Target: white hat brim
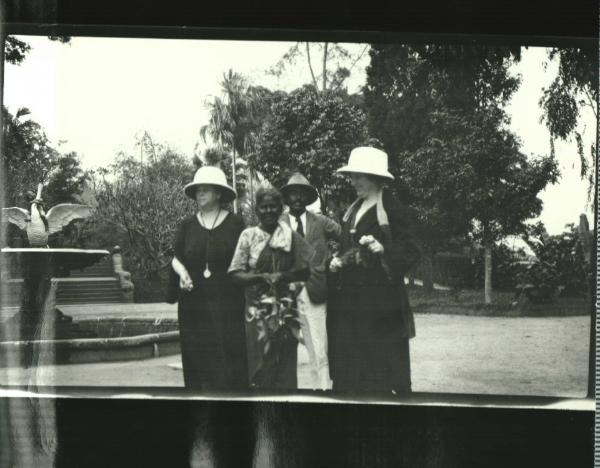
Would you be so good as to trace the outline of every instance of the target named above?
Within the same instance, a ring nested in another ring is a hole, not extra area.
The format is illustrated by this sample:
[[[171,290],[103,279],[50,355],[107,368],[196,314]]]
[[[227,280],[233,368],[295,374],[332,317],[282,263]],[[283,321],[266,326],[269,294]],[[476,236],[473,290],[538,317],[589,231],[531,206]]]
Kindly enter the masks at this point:
[[[188,184],[184,188],[184,193],[190,198],[195,200],[195,190],[197,186],[204,185],[211,185],[219,188],[223,190],[224,197],[221,201],[225,203],[235,200],[237,198],[237,194],[235,190],[229,186],[215,183],[197,182],[193,182]]]
[[[372,175],[387,178],[393,180],[396,178],[388,171],[382,172],[370,171],[365,168],[357,169],[347,165],[335,171],[338,173],[346,174],[353,173],[359,173]]]

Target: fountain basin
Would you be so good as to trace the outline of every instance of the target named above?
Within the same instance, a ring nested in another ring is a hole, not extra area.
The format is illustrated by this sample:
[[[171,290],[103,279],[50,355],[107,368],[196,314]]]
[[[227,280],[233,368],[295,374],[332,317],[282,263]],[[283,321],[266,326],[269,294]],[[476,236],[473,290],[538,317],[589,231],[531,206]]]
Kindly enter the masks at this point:
[[[73,322],[79,332],[86,333],[90,338],[47,340],[0,341],[0,366],[11,366],[16,364],[19,355],[28,350],[33,350],[36,355],[53,355],[52,364],[67,364],[101,362],[135,360],[179,354],[180,350],[178,324],[176,319],[135,319],[123,318],[119,319],[98,319],[80,320]]]
[[[59,266],[67,270],[82,269],[97,262],[103,257],[110,254],[109,250],[101,249],[56,248],[19,248],[3,247],[0,251],[3,255],[11,257],[14,260],[25,260],[33,264],[34,268],[40,262],[44,260],[51,260],[52,264]]]

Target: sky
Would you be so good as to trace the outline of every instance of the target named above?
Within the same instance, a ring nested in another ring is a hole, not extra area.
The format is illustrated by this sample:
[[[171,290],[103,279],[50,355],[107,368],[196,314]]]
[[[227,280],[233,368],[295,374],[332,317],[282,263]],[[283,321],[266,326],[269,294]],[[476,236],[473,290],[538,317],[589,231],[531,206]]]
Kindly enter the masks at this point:
[[[97,38],[73,37],[69,45],[50,41],[45,37],[19,36],[33,47],[24,62],[18,66],[7,64],[5,71],[4,103],[13,114],[20,107],[27,107],[31,112],[31,118],[42,125],[51,141],[62,151],[75,151],[80,154],[84,168],[91,169],[109,165],[119,151],[134,152],[135,138],[147,130],[155,141],[163,142],[191,157],[197,144],[201,143],[198,130],[209,119],[205,103],[220,92],[219,81],[230,68],[247,76],[253,83],[273,89],[291,90],[309,81],[310,77],[307,64],[301,60],[279,79],[266,73],[294,43],[288,42]],[[556,63],[543,64],[548,61],[546,50],[541,48],[524,48],[522,60],[510,71],[521,76],[522,82],[507,108],[511,121],[511,129],[521,138],[523,151],[529,155],[548,155],[550,150],[550,138],[545,125],[539,121],[543,113],[538,104],[543,88],[549,86],[556,74]],[[562,232],[566,223],[578,222],[579,214],[586,213],[592,223],[592,211],[587,199],[587,183],[579,178],[579,161],[574,142],[557,142],[556,154],[560,163],[561,177],[559,183],[548,187],[541,195],[545,207],[540,217],[550,234]],[[364,54],[355,67],[347,84],[350,92],[357,92],[365,81],[365,67],[368,63],[368,54]],[[595,119],[590,109],[584,109],[582,130],[586,151],[595,138]],[[364,45],[350,44],[350,49],[362,52]]]

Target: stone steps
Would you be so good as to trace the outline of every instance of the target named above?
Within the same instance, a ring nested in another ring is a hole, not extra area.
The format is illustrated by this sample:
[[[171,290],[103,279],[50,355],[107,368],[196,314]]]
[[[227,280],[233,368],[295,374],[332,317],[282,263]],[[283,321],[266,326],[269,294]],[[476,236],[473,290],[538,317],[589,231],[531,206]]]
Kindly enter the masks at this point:
[[[123,301],[121,292],[118,280],[114,277],[80,278],[71,278],[57,278],[58,284],[56,299],[57,304],[112,303],[118,303]],[[22,284],[22,280],[9,280],[6,290],[2,296],[1,301],[2,306],[18,306],[20,302],[20,297]]]
[[[119,280],[115,275],[112,256],[107,256],[97,263],[80,271],[76,270],[70,272],[68,277],[55,278],[58,282],[56,301],[57,305],[78,304],[108,304],[129,302],[130,296],[124,298]],[[0,306],[5,307],[12,307],[19,306],[21,298],[22,279],[9,279],[3,286],[0,298]]]
[[[113,270],[113,266],[112,259],[109,257],[103,259],[98,263],[88,267],[81,271],[73,270],[70,274],[69,278],[76,278],[99,277],[110,277],[114,274]]]

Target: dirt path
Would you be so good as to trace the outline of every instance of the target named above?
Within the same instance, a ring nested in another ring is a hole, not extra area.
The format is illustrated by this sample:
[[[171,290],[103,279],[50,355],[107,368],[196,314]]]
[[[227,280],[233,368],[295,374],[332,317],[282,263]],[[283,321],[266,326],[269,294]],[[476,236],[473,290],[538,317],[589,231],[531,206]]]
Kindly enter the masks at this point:
[[[501,318],[435,315],[416,315],[417,337],[411,341],[411,358],[413,390],[420,392],[464,393],[577,397],[585,396],[587,380],[590,317],[542,318]],[[182,372],[170,365],[180,362],[179,355],[139,361],[49,366],[37,368],[35,378],[30,370],[17,368],[0,369],[0,384],[26,385],[34,379],[38,385],[99,386],[155,386],[183,386]],[[300,347],[299,384],[304,388],[307,382],[306,353]]]

